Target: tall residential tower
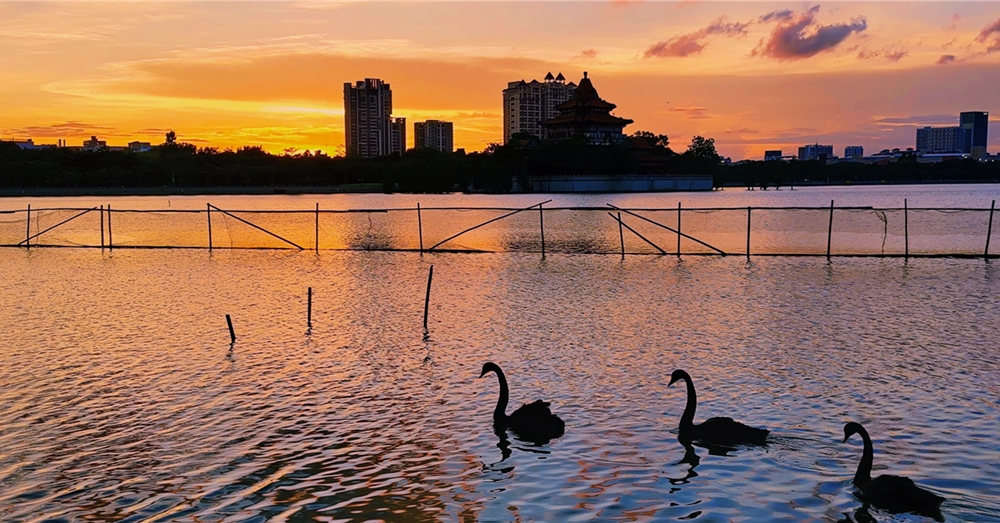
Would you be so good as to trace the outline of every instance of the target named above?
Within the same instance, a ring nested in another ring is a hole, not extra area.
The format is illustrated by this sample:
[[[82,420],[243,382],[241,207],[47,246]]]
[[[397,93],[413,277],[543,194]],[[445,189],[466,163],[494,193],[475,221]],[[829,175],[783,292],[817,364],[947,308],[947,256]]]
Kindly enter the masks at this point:
[[[355,84],[344,83],[345,134],[347,155],[368,158],[403,152],[406,146],[405,135],[405,118],[392,118],[392,96],[390,85],[374,78],[368,78]]]
[[[417,122],[414,124],[415,148],[432,148],[444,152],[453,152],[453,122],[434,120],[429,120],[425,122]]]
[[[525,132],[540,138],[545,138],[541,122],[555,118],[560,114],[554,108],[571,99],[578,87],[572,82],[566,83],[564,76],[560,73],[554,78],[550,71],[544,79],[544,83],[533,79],[530,83],[523,80],[508,83],[508,87],[503,92],[504,143],[508,142],[514,133]]]

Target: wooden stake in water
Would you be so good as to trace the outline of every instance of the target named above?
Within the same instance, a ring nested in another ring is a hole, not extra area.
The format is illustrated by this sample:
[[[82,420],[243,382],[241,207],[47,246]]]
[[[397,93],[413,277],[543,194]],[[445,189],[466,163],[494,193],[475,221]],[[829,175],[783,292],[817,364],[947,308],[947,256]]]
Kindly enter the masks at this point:
[[[107,211],[108,211],[108,244],[109,250],[113,250],[112,229],[111,216],[112,218],[111,207],[109,203]]]
[[[992,228],[993,218],[995,206],[995,200],[992,200],[991,206],[988,225],[988,229],[984,254],[984,258],[988,259],[989,253],[989,249],[990,239],[992,232]]]
[[[104,207],[102,204],[100,207],[100,218],[101,240],[101,249],[103,250],[105,246],[104,239],[105,238],[104,233]]]
[[[226,319],[231,337],[231,343],[235,343],[236,339],[236,335],[235,334],[230,314],[226,314]]]
[[[746,256],[748,260],[750,259],[751,245],[751,212],[752,210],[750,206],[748,206],[748,218],[747,233],[746,246],[747,244],[746,251]]]
[[[206,204],[207,208],[208,237],[208,246],[210,253],[213,249],[212,236],[211,211],[211,204]]]
[[[431,292],[431,288],[433,273],[433,265],[431,265],[429,270],[426,293],[425,300],[425,305],[423,323],[424,329],[426,333],[428,326],[428,321],[429,301]]]
[[[422,233],[422,226],[421,209],[420,204],[421,203],[417,202],[418,226],[418,232],[420,253],[422,254],[424,250],[423,248]]]
[[[677,239],[677,255],[680,259],[681,251],[681,232],[680,234],[681,228],[681,202],[678,202],[678,209],[677,232],[678,230]]]
[[[625,251],[623,235],[623,223],[621,219],[621,214],[622,213],[618,212],[618,220],[620,236],[620,240],[622,260],[625,256]]]
[[[541,248],[542,254],[544,257],[545,251],[544,224],[543,204],[539,203],[540,221],[541,243]]]
[[[315,226],[315,250],[318,254],[319,248],[319,216],[320,218],[319,209],[319,204],[317,201],[316,205]]]
[[[834,208],[834,200],[831,200],[831,204],[829,218],[828,239],[828,243],[826,256],[829,261],[831,254],[832,232],[832,227]]]
[[[30,204],[27,205],[26,228],[26,241],[25,239],[26,248],[30,250],[30,215],[31,213]]]
[[[312,326],[311,320],[312,298],[312,289],[313,288],[309,287],[307,293],[307,327],[311,328]]]
[[[904,240],[905,252],[904,256],[908,259],[909,250],[908,247],[908,206],[907,199],[904,199]]]

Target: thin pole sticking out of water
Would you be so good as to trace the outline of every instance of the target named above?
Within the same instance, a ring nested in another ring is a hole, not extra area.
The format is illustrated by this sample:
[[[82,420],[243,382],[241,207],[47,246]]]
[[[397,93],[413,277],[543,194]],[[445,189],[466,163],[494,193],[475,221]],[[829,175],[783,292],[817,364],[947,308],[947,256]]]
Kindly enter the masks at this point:
[[[108,212],[108,244],[109,250],[113,250],[112,227],[111,216],[112,218],[111,207],[109,203],[107,210]]]
[[[542,254],[544,257],[545,251],[544,224],[543,203],[539,203],[540,221],[541,243],[541,248]]]
[[[991,206],[988,225],[988,229],[986,241],[986,245],[984,253],[984,258],[988,259],[989,253],[989,247],[990,239],[992,232],[992,228],[993,218],[995,206],[995,200],[992,200]]]
[[[620,239],[622,259],[624,259],[625,255],[625,251],[623,235],[623,224],[621,218],[621,214],[622,213],[618,212],[618,218],[617,220],[619,225]]]
[[[747,234],[747,238],[746,245],[747,243],[746,252],[746,256],[748,260],[750,259],[751,247],[751,213],[752,209],[749,205],[747,209],[748,211]]]
[[[678,232],[677,239],[677,255],[680,259],[681,251],[681,233],[680,235],[681,227],[681,202],[678,202],[678,213],[677,228]]]
[[[423,254],[424,251],[422,237],[422,223],[420,203],[417,202],[418,228],[418,232],[420,253]]]
[[[31,214],[30,204],[27,205],[26,228],[26,241],[25,239],[26,248],[30,250],[30,212]]]
[[[908,206],[907,199],[904,199],[904,232],[905,258],[908,259],[909,250],[908,247]]]
[[[226,314],[226,319],[231,337],[231,343],[235,343],[236,339],[236,335],[235,334],[230,314]]]
[[[311,320],[312,300],[312,288],[308,286],[307,297],[307,327],[311,328],[312,326]]]
[[[319,248],[319,220],[320,216],[319,211],[319,204],[317,201],[316,205],[315,224],[315,250],[318,254]]]
[[[104,235],[104,207],[102,204],[100,207],[100,213],[101,245],[101,249],[103,250],[105,245],[104,240],[105,236]]]
[[[427,286],[425,300],[425,305],[423,323],[425,333],[428,329],[428,321],[429,301],[431,292],[431,288],[433,273],[433,265],[431,265],[429,270]]]
[[[208,246],[210,253],[213,249],[212,236],[211,211],[211,205],[206,203],[207,209],[208,236]]]
[[[830,213],[829,218],[828,241],[826,257],[830,261],[831,254],[832,232],[832,227],[834,208],[834,200],[831,200]]]

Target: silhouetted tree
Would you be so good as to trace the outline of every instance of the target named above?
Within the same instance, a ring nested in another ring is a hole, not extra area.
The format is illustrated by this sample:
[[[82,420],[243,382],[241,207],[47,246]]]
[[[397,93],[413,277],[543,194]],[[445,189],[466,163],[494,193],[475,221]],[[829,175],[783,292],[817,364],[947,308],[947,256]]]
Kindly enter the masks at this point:
[[[640,130],[633,133],[630,137],[647,139],[653,145],[668,148],[669,146],[669,139],[668,135],[662,134],[655,134],[649,131]]]

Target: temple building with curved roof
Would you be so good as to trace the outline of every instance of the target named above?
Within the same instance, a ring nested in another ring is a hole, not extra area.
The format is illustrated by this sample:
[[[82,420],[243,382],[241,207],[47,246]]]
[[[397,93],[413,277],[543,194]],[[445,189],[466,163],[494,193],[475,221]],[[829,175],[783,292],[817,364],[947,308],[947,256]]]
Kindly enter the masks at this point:
[[[572,98],[565,102],[556,106],[559,116],[541,122],[544,131],[542,137],[546,139],[567,139],[576,135],[585,135],[591,144],[602,144],[621,143],[625,137],[623,130],[625,126],[632,124],[633,120],[619,117],[609,114],[618,106],[601,99],[585,71],[584,76],[576,88]]]

